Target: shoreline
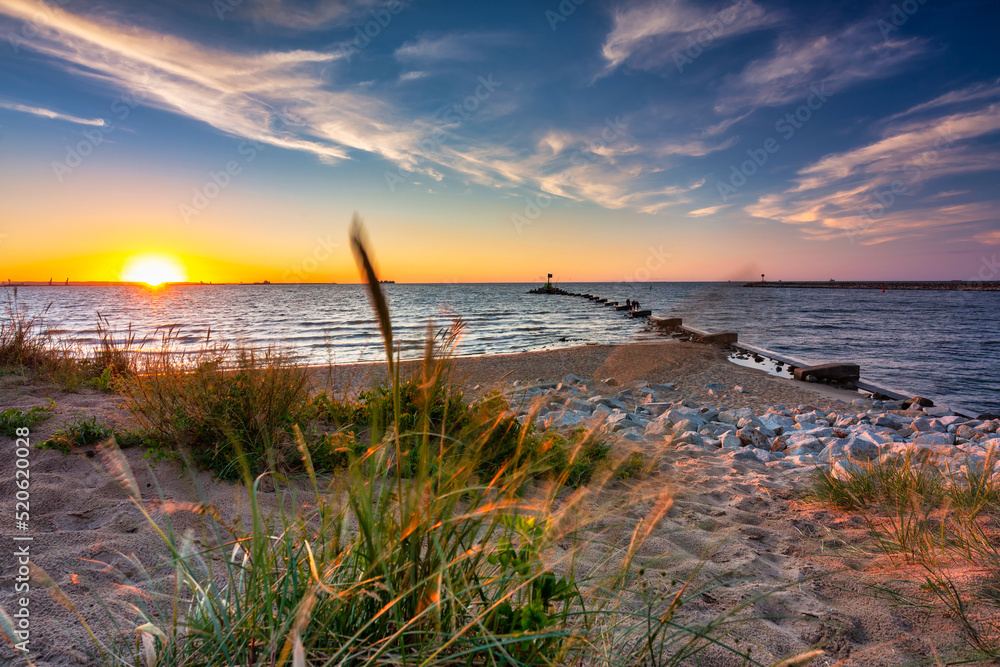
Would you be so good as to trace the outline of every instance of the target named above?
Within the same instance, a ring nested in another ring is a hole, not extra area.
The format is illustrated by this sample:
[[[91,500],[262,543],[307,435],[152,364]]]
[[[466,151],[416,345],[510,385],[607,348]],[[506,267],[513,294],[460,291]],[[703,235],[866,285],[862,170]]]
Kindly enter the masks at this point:
[[[465,390],[485,391],[499,384],[557,383],[570,374],[591,378],[601,386],[612,387],[605,380],[612,379],[620,385],[641,381],[656,383],[676,383],[680,394],[696,395],[702,400],[719,402],[723,399],[745,407],[762,407],[772,403],[849,402],[863,396],[857,392],[820,384],[805,383],[775,376],[762,369],[745,366],[730,361],[728,348],[671,339],[662,343],[649,342],[578,346],[548,350],[479,355],[454,356],[452,378]],[[308,366],[316,382],[325,381],[336,389],[350,392],[363,390],[386,378],[385,361]],[[716,397],[707,394],[704,386],[710,383],[719,383],[729,387],[740,385],[748,392]],[[400,375],[404,377],[420,369],[421,359],[400,361]]]
[[[854,399],[883,397],[887,400],[905,401],[920,394],[869,380],[862,376],[854,390],[818,383],[808,383],[772,373],[753,361],[743,364],[732,359],[733,352],[746,352],[798,367],[810,366],[806,362],[761,347],[743,343],[720,345],[690,342],[667,337],[663,342],[646,341],[617,344],[584,344],[547,350],[459,355],[453,357],[455,372],[464,388],[516,380],[520,382],[557,382],[570,373],[581,375],[578,364],[583,363],[596,372],[582,374],[598,382],[611,376],[624,384],[640,379],[652,382],[670,381],[659,362],[675,363],[678,358],[699,351],[698,357],[709,364],[705,371],[734,377],[744,377],[737,368],[756,376],[771,378],[775,383],[771,389],[796,391],[830,400],[850,402]],[[350,388],[356,386],[354,379],[360,377],[365,388],[370,388],[372,382],[386,379],[385,361],[361,361],[306,366],[315,377],[332,377],[334,386]],[[634,368],[617,378],[612,370],[621,366],[614,358],[625,356],[641,362],[637,369],[653,365],[646,377],[638,377]],[[980,413],[962,406],[940,403],[933,396],[924,396],[933,400],[936,406],[950,408],[957,414],[973,417]],[[403,376],[419,370],[422,359],[403,359],[398,362]],[[603,355],[608,364],[605,374],[595,373],[604,367],[593,363]],[[525,369],[537,363],[540,375],[533,375]],[[676,354],[660,351],[659,348],[676,348]],[[500,368],[506,364],[512,369],[505,373]],[[637,354],[645,348],[650,354]],[[724,366],[714,366],[719,361]]]

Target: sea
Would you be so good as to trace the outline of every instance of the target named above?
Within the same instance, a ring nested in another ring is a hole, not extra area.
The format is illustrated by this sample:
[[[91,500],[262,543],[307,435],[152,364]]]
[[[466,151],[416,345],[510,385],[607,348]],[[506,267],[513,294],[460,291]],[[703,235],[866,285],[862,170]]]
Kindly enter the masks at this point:
[[[558,287],[621,301],[632,298],[655,315],[683,318],[685,324],[710,331],[737,331],[741,342],[763,347],[809,363],[848,361],[860,364],[865,380],[932,399],[966,413],[1000,412],[1000,292],[859,290],[743,287],[741,283],[564,283]],[[16,307],[43,317],[50,334],[87,344],[96,340],[99,315],[119,334],[129,329],[155,346],[159,333],[172,328],[177,346],[195,349],[207,341],[256,346],[279,345],[313,364],[347,363],[382,360],[384,351],[366,289],[363,285],[306,284],[298,285],[176,285],[153,289],[134,286],[25,286],[17,288]],[[580,297],[527,294],[532,284],[384,284],[401,357],[420,357],[429,320],[437,330],[460,318],[465,324],[459,355],[497,354],[587,345],[673,340],[640,320]],[[6,301],[13,306],[14,292],[7,288]]]

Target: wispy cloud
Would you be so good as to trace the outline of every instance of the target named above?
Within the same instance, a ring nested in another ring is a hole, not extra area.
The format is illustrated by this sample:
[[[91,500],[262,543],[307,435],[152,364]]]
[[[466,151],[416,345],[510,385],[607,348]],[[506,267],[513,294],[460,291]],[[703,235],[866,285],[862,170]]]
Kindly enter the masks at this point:
[[[972,240],[981,243],[992,245],[1000,244],[1000,230],[994,229],[979,233],[973,236]]]
[[[716,109],[720,113],[726,114],[748,109],[782,105],[810,95],[810,86],[824,84],[830,92],[839,92],[859,82],[888,77],[901,71],[918,55],[926,50],[926,42],[916,38],[888,41],[883,38],[872,20],[847,26],[838,31],[804,38],[794,33],[784,36],[772,54],[749,63],[740,74],[729,78],[724,85]]]
[[[964,102],[978,102],[970,108],[931,118],[888,124],[879,140],[852,150],[829,155],[800,169],[794,186],[780,193],[766,195],[744,210],[752,215],[799,226],[811,238],[826,239],[847,234],[865,243],[927,235],[936,230],[958,225],[995,224],[1000,214],[1000,201],[948,204],[941,200],[966,192],[952,190],[933,193],[931,185],[936,179],[980,172],[998,171],[1000,154],[981,139],[1000,132],[1000,103],[982,105],[989,95],[964,96]],[[943,104],[923,104],[922,109],[940,109]],[[910,117],[909,112],[895,117]]]
[[[29,114],[45,118],[64,121],[83,125],[96,126],[104,126],[104,119],[88,119],[58,112],[49,109],[10,102],[0,101],[0,108]]]
[[[673,64],[672,54],[685,51],[692,43],[716,42],[772,25],[780,18],[775,14],[769,13],[751,0],[741,0],[719,11],[714,11],[678,0],[663,0],[616,11],[614,18],[614,27],[603,44],[602,54],[607,61],[607,71],[626,63],[637,68],[649,69],[659,67],[667,63]]]
[[[467,62],[473,60],[481,60],[485,58],[487,49],[512,43],[512,36],[504,33],[461,32],[432,36],[426,35],[404,44],[395,51],[394,56],[401,61],[418,61],[426,63],[437,61],[456,61]]]
[[[242,8],[239,3],[227,3],[233,7],[232,14],[227,14],[226,18],[245,16],[260,25],[273,26],[298,30],[322,30],[359,20],[365,13],[386,4],[380,0],[324,0],[314,1],[292,0],[243,0],[247,3]],[[374,17],[368,16],[368,21]]]
[[[23,44],[77,76],[95,80],[114,90],[134,93],[148,105],[200,121],[224,133],[291,150],[308,152],[327,162],[347,160],[362,152],[380,156],[403,170],[438,181],[450,174],[467,183],[537,192],[614,209],[627,207],[653,214],[673,205],[689,204],[687,193],[704,182],[672,173],[678,161],[694,159],[726,147],[731,143],[688,138],[681,129],[666,134],[660,124],[648,122],[634,133],[612,120],[589,127],[581,120],[573,130],[553,130],[541,141],[531,140],[533,128],[516,132],[474,127],[496,117],[493,107],[511,109],[504,95],[514,85],[500,79],[496,101],[490,97],[470,120],[444,122],[441,116],[411,111],[396,98],[396,86],[364,85],[347,81],[340,53],[309,50],[241,52],[125,24],[108,17],[85,16],[47,7],[47,20],[33,39]],[[449,56],[466,58],[476,42],[499,45],[503,35],[493,35],[494,42],[466,34],[419,39],[396,52],[399,59],[432,61],[401,77],[406,82]],[[0,18],[29,19],[45,7],[42,0],[0,0]],[[456,92],[456,102],[465,103],[483,85],[472,79],[468,89]],[[563,119],[550,123],[565,128]]]
[[[714,206],[708,207],[690,211],[686,215],[693,217],[704,217],[716,214],[727,207],[729,205],[718,205]]]
[[[93,19],[46,7],[48,19],[35,38],[21,45],[61,62],[76,75],[96,79],[115,88],[139,92],[147,104],[197,119],[227,133],[294,150],[304,150],[330,161],[346,158],[352,148],[373,152],[394,160],[405,159],[406,150],[419,139],[420,129],[409,122],[397,122],[392,107],[361,91],[331,88],[324,79],[325,70],[340,54],[304,50],[242,54],[205,46],[185,39],[103,20]],[[42,10],[43,4],[36,0],[0,0],[0,13],[26,20]]]
[[[980,82],[958,90],[951,91],[925,103],[916,105],[902,112],[889,117],[886,122],[893,121],[948,107],[961,105],[976,101],[1000,99],[1000,78],[992,82]]]
[[[399,80],[401,82],[411,81],[427,77],[428,73],[425,71],[414,70],[405,72],[400,75]]]

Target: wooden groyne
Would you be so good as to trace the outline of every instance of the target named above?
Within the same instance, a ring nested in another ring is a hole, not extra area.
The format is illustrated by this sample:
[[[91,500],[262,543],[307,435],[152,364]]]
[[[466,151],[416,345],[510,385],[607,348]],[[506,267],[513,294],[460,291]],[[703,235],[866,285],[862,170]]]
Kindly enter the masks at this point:
[[[653,317],[651,309],[637,309],[603,297],[586,293],[576,293],[556,287],[550,284],[529,291],[528,294],[543,295],[558,295],[585,298],[607,307],[612,307],[626,316],[635,319],[645,319],[656,328],[690,340],[707,343],[723,345],[729,345],[738,342],[738,334],[734,332],[710,332],[695,328],[683,326],[681,318],[665,318]]]
[[[767,288],[854,289],[881,290],[885,291],[896,290],[955,291],[1000,291],[1000,282],[964,281],[932,282],[902,281],[886,281],[882,282],[872,281],[793,281],[789,282],[777,281],[746,282],[742,287]]]
[[[528,291],[529,294],[544,295],[559,295],[585,298],[605,307],[613,307],[616,311],[620,311],[632,318],[650,318],[652,314],[652,310],[647,310],[637,309],[632,306],[622,305],[617,301],[591,294],[570,292],[549,284]]]

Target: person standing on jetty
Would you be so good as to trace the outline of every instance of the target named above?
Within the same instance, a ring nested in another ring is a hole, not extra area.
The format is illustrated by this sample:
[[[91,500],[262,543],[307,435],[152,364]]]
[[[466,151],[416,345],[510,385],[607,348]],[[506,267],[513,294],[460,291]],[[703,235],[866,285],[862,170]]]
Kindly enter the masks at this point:
[[[632,304],[631,300],[627,299],[625,304],[628,309],[630,309],[632,308]]]

